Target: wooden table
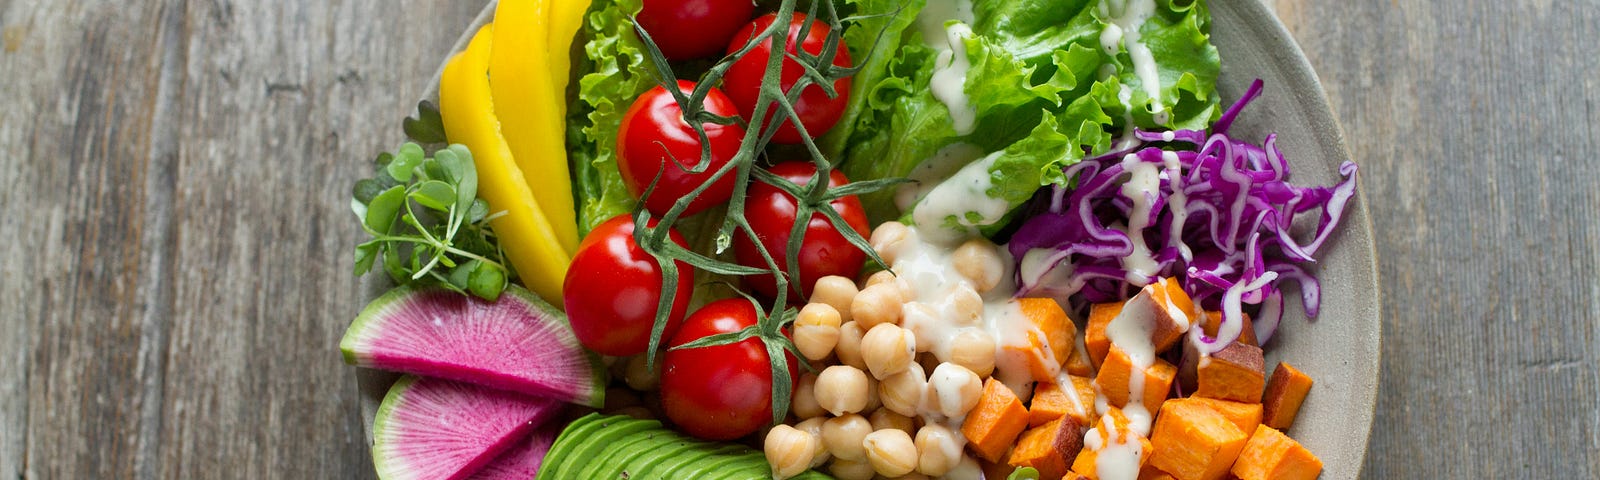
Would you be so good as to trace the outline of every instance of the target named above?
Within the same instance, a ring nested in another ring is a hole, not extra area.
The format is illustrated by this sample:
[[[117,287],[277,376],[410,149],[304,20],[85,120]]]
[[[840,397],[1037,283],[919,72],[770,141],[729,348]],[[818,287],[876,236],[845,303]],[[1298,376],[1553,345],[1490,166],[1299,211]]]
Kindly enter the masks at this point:
[[[341,364],[335,345],[362,300],[348,263],[359,234],[345,205],[351,181],[366,172],[365,159],[400,140],[398,126],[453,42],[484,1],[56,1],[0,3],[0,234],[0,478],[370,478],[352,369]],[[1272,0],[1321,76],[1365,179],[1362,186],[1375,218],[1385,305],[1382,387],[1366,471],[1369,478],[1596,478],[1600,471],[1600,382],[1597,378],[1600,312],[1600,193],[1600,5],[1581,1]]]

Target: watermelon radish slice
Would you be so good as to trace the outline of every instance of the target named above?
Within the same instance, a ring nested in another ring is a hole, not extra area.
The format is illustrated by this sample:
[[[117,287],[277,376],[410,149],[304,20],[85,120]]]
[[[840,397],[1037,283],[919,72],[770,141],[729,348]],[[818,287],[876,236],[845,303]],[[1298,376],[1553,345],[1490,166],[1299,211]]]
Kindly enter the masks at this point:
[[[534,478],[553,443],[561,431],[560,425],[550,424],[538,429],[511,449],[503,453],[488,465],[471,476],[468,480],[528,480]]]
[[[440,288],[399,287],[383,295],[364,308],[347,331],[340,344],[346,362],[359,366],[461,381],[498,389],[561,400],[599,408],[603,402],[606,371],[598,357],[582,348],[562,313],[523,288],[510,285],[495,303]]]
[[[454,381],[406,375],[392,386],[379,408],[373,426],[373,458],[378,476],[384,480],[435,479],[457,480],[466,478],[527,440],[534,430],[551,419],[560,411],[563,404],[556,400],[529,396]]]

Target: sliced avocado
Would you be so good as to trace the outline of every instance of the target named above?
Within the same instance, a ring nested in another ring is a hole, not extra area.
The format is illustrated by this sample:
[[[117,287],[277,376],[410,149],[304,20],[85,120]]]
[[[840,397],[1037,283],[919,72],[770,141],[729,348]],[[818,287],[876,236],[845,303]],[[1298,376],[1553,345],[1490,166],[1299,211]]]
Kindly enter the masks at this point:
[[[739,451],[744,447],[728,444],[713,444],[686,439],[682,441],[691,446],[679,455],[667,458],[653,468],[647,478],[656,479],[695,479],[695,477],[687,476],[684,472],[696,468],[700,463],[710,461],[720,455]]]
[[[659,437],[660,442],[650,447],[639,457],[629,464],[625,472],[629,478],[635,479],[658,478],[658,467],[676,457],[689,454],[692,450],[706,447],[704,445],[691,441],[669,430],[663,430],[666,434]]]
[[[736,455],[737,461],[722,470],[712,473],[712,479],[725,480],[769,480],[771,476],[771,467],[766,461],[763,453],[746,450],[746,452]]]
[[[723,471],[739,464],[743,459],[739,454],[751,451],[747,447],[728,444],[716,444],[727,449],[718,448],[721,452],[707,456],[699,461],[685,466],[673,474],[670,478],[686,480],[708,480]]]
[[[599,420],[604,416],[591,413],[575,420],[564,429],[553,444],[542,463],[546,467],[539,470],[536,480],[552,480],[561,478],[560,474],[562,470],[559,466],[567,458],[569,453],[591,435],[593,431],[600,428]]]
[[[548,477],[554,480],[564,480],[584,477],[574,475],[589,464],[608,446],[636,432],[652,429],[660,427],[660,423],[653,420],[641,420],[623,416],[609,416],[596,422],[600,427],[585,438],[577,439],[581,443],[556,465],[557,476]]]
[[[638,457],[658,442],[659,438],[668,435],[664,429],[654,428],[636,432],[612,442],[584,465],[576,478],[596,480],[619,478],[621,473]]]

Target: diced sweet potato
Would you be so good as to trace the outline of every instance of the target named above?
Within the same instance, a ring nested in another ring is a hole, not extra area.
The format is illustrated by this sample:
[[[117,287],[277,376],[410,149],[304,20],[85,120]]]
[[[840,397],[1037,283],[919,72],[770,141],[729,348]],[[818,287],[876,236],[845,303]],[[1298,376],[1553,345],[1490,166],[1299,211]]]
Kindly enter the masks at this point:
[[[1243,432],[1253,432],[1257,426],[1262,423],[1263,415],[1263,406],[1259,404],[1239,402],[1201,397],[1188,397],[1188,398],[1169,400],[1168,403],[1176,402],[1193,403],[1209,408],[1221,414],[1237,426]]]
[[[1028,344],[1024,346],[1014,345],[1006,345],[1002,347],[1008,354],[1024,360],[1032,380],[1039,382],[1053,381],[1060,368],[1060,364],[1054,357],[1052,348],[1048,344],[1048,340],[1038,330],[1031,330],[1026,333]]]
[[[1197,386],[1194,396],[1230,400],[1249,403],[1260,403],[1265,381],[1262,352],[1259,347],[1234,342],[1223,349],[1199,360],[1197,367]]]
[[[1073,375],[1092,378],[1095,374],[1095,367],[1090,358],[1086,344],[1078,348],[1074,348],[1066,361],[1065,370],[1069,373]]]
[[[1112,406],[1123,407],[1129,403],[1130,380],[1135,373],[1135,367],[1128,353],[1119,347],[1113,346],[1095,380],[1100,392]],[[1153,410],[1166,399],[1176,374],[1176,367],[1159,358],[1154,358],[1150,366],[1140,370],[1136,373],[1143,376],[1143,391],[1140,400],[1142,405]]]
[[[1004,462],[991,462],[979,458],[978,463],[986,479],[1007,479],[1017,468]]]
[[[999,462],[1017,437],[1028,425],[1028,413],[1016,395],[1005,385],[996,379],[990,378],[985,382],[982,394],[977,404],[968,414],[961,428],[963,434],[969,443],[969,447],[981,457],[992,462]]]
[[[1140,471],[1137,480],[1177,480],[1173,476],[1157,468],[1150,464],[1146,464]]]
[[[1089,476],[1070,470],[1062,477],[1062,480],[1091,480]]]
[[[1119,408],[1111,408],[1106,414],[1101,416],[1094,426],[1094,432],[1086,435],[1097,435],[1102,447],[1099,451],[1088,448],[1090,444],[1086,438],[1086,446],[1074,461],[1071,469],[1092,480],[1100,480],[1098,473],[1098,463],[1103,452],[1109,455],[1126,455],[1130,453],[1137,457],[1137,468],[1141,468],[1148,463],[1153,448],[1149,439],[1132,430],[1128,419]],[[1136,452],[1127,452],[1134,445],[1138,446]]]
[[[1024,316],[1030,320],[1043,334],[1047,343],[1058,366],[1064,364],[1072,352],[1077,327],[1053,298],[1021,298],[1017,300]]]
[[[1029,407],[1029,422],[1031,426],[1041,425],[1065,416],[1073,418],[1081,425],[1088,425],[1092,422],[1095,394],[1092,380],[1084,377],[1063,374],[1058,375],[1055,382],[1038,384]]]
[[[1024,432],[1011,452],[1007,461],[1011,465],[1018,467],[1032,467],[1040,472],[1041,478],[1052,479],[1063,477],[1068,470],[1069,464],[1078,454],[1082,448],[1083,426],[1071,417],[1064,416]]]
[[[1247,434],[1221,413],[1194,402],[1168,402],[1161,407],[1151,437],[1154,448],[1150,464],[1180,480],[1217,480],[1226,475],[1248,438]]]
[[[1206,311],[1205,318],[1201,325],[1206,335],[1214,338],[1217,334],[1223,314],[1219,311]],[[1243,321],[1240,335],[1237,341],[1254,346],[1260,346],[1257,340],[1250,315],[1247,313],[1242,316]]]
[[[1106,331],[1108,325],[1120,314],[1123,307],[1123,302],[1112,302],[1108,303],[1095,304],[1090,307],[1090,316],[1085,328],[1085,345],[1093,367],[1099,369],[1109,351],[1111,343]]]
[[[1313,384],[1312,378],[1294,368],[1289,363],[1280,363],[1275,367],[1267,385],[1263,399],[1264,415],[1264,423],[1268,426],[1282,431],[1292,427],[1299,409]]]
[[[1300,444],[1277,430],[1262,424],[1248,440],[1230,470],[1232,474],[1243,480],[1315,480],[1323,468],[1322,462]]]

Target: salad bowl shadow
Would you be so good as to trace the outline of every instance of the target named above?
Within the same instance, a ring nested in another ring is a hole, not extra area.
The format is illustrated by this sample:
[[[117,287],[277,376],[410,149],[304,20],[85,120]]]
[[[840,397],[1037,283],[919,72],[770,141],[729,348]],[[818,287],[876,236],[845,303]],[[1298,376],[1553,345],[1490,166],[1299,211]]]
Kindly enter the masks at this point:
[[[1322,281],[1321,318],[1310,319],[1299,308],[1286,308],[1283,324],[1266,349],[1266,363],[1289,362],[1315,379],[1315,384],[1289,433],[1324,462],[1323,479],[1342,480],[1359,478],[1364,463],[1379,383],[1381,323],[1381,303],[1371,222],[1365,198],[1358,187],[1356,201],[1345,212],[1342,224],[1324,248],[1324,258],[1313,268]],[[1330,109],[1317,76],[1286,28],[1260,0],[1212,1],[1212,40],[1223,58],[1218,90],[1226,105],[1236,100],[1257,77],[1265,81],[1266,91],[1237,120],[1229,133],[1247,140],[1259,140],[1271,133],[1278,133],[1278,144],[1293,165],[1295,183],[1325,185],[1339,181],[1338,166],[1349,158],[1340,128]],[[399,375],[370,369],[356,369],[362,418],[370,444],[372,420],[382,399]],[[463,51],[473,32],[492,20],[495,3],[491,2],[467,28],[451,52]],[[393,286],[388,279],[374,273],[362,280],[367,298],[374,299]],[[437,101],[438,75],[434,75],[424,99]]]

